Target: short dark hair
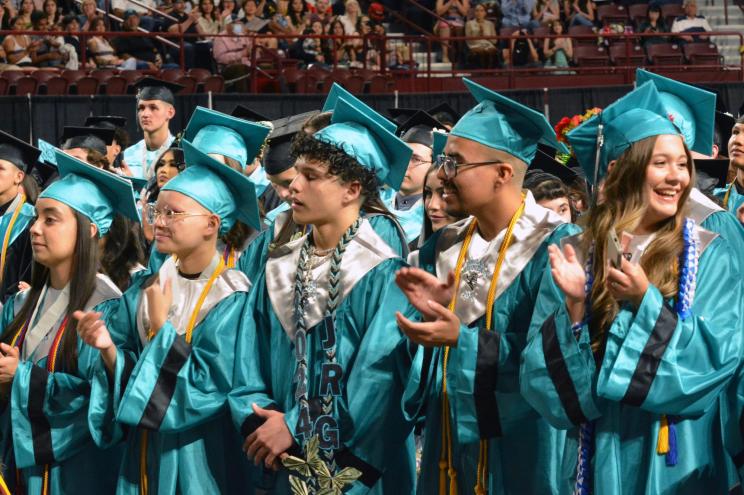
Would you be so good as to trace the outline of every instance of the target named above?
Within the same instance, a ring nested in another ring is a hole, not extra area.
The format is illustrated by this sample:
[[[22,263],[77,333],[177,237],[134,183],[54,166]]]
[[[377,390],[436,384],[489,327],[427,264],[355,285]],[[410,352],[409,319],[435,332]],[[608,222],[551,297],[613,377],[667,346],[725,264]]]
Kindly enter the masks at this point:
[[[541,182],[531,188],[535,201],[547,200],[551,200],[563,197],[569,198],[569,192],[567,187],[558,179],[549,179]]]

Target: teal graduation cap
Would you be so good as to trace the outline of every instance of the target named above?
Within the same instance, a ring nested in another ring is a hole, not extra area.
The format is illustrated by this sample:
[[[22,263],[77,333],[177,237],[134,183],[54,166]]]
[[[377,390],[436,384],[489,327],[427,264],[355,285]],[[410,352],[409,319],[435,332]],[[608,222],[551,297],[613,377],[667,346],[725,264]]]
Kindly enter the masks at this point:
[[[221,218],[220,235],[227,233],[238,220],[258,230],[261,228],[258,205],[255,187],[248,177],[232,168],[221,163],[197,148],[185,138],[181,143],[186,163],[186,168],[163,186],[162,191],[170,190],[181,193],[195,200],[208,210]]]
[[[334,111],[339,99],[343,98],[348,102],[354,104],[358,111],[364,114],[370,119],[375,121],[381,126],[391,133],[396,133],[397,125],[377,112],[352,94],[336,83],[334,83],[326,99],[321,112]]]
[[[491,148],[506,152],[529,165],[536,154],[538,142],[564,153],[569,152],[564,144],[559,142],[551,125],[542,114],[530,108],[472,81],[464,78],[465,84],[478,103],[463,116],[452,129],[450,134],[477,142]]]
[[[656,87],[653,83],[647,82],[607,107],[599,114],[584,122],[569,132],[567,136],[581,168],[585,171],[589,182],[595,185],[606,175],[609,162],[616,159],[633,143],[652,136],[671,134],[680,135],[679,130],[670,119]]]
[[[650,72],[639,68],[636,72],[636,85],[640,86],[649,81],[655,85],[659,93],[661,101],[674,124],[682,135],[689,149],[705,155],[711,155],[712,151],[715,123],[716,97],[715,93],[659,75]]]
[[[411,148],[394,134],[395,125],[391,131],[379,123],[379,119],[373,118],[359,108],[354,101],[349,101],[342,97],[337,100],[332,116],[331,124],[312,135],[317,140],[336,146],[348,155],[356,159],[358,163],[369,170],[373,171],[380,181],[397,191],[404,178],[412,153]]]
[[[60,179],[48,186],[39,197],[53,199],[63,203],[87,217],[98,229],[98,234],[100,238],[108,232],[115,214],[119,213],[137,222],[140,222],[131,182],[117,175],[91,165],[66,154],[59,150],[55,150],[55,159],[59,173]]]
[[[438,156],[443,154],[445,149],[448,137],[448,133],[441,130],[433,130],[433,137],[432,156],[435,161]]]
[[[202,107],[197,107],[192,116],[184,132],[183,139],[190,141],[194,147],[206,154],[216,154],[225,156],[237,161],[243,169],[257,156],[271,130],[269,127]]]

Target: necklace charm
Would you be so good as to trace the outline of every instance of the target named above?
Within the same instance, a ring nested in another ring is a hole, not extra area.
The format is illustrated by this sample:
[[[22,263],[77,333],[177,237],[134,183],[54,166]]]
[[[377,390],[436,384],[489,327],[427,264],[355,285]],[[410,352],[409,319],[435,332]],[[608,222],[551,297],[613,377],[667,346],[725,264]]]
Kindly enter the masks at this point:
[[[481,277],[485,278],[488,274],[487,267],[482,257],[479,259],[471,259],[467,260],[463,268],[462,275],[462,280],[464,284],[461,296],[463,300],[469,301],[474,299],[476,290]]]

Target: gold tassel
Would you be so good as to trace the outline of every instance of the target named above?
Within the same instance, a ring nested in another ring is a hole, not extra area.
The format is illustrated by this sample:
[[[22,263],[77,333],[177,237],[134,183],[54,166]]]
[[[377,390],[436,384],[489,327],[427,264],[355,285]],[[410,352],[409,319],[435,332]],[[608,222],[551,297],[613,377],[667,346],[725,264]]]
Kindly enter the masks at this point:
[[[669,453],[669,427],[666,415],[662,415],[659,430],[657,444],[657,454],[661,455]]]
[[[446,495],[447,469],[447,460],[440,460],[439,465],[440,474],[439,481],[439,495]]]
[[[448,470],[449,478],[450,478],[449,489],[449,495],[457,495],[457,482],[456,478],[457,476],[456,470],[453,468]]]

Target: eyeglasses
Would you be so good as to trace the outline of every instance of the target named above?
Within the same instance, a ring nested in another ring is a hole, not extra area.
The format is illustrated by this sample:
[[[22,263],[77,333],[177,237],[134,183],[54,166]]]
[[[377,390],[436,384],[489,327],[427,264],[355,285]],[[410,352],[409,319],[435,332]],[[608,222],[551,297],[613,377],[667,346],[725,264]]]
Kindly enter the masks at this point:
[[[505,162],[499,160],[479,162],[463,163],[458,163],[454,157],[442,154],[436,157],[435,163],[437,167],[443,167],[444,172],[446,179],[452,179],[457,176],[457,171],[463,167],[474,167],[488,165],[501,164]]]
[[[413,155],[409,162],[409,166],[412,168],[416,168],[422,165],[430,165],[433,163],[417,156]]]
[[[150,224],[153,225],[157,222],[158,218],[162,218],[165,225],[168,226],[172,224],[175,220],[183,218],[201,216],[209,216],[212,214],[200,214],[184,212],[175,212],[167,208],[163,210],[157,210],[155,204],[147,204],[144,209],[145,217]]]

